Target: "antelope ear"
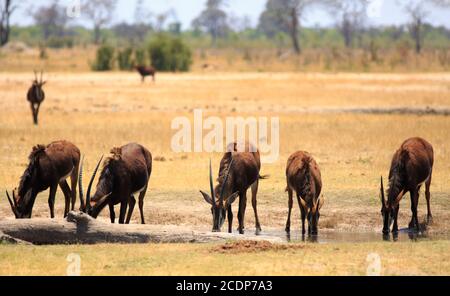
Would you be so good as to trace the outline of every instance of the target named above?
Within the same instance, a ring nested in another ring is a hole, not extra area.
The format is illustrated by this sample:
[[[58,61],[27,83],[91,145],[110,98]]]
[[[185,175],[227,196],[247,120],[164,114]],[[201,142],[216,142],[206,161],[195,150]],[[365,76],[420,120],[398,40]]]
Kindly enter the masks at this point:
[[[42,86],[46,84],[47,82],[48,81],[43,81],[41,84]]]
[[[213,202],[211,197],[206,193],[200,190],[200,192],[202,195],[204,199],[208,204],[213,205]]]
[[[236,192],[234,193],[228,197],[225,201],[226,205],[226,207],[230,206],[236,199],[239,195],[239,194],[240,193]]]

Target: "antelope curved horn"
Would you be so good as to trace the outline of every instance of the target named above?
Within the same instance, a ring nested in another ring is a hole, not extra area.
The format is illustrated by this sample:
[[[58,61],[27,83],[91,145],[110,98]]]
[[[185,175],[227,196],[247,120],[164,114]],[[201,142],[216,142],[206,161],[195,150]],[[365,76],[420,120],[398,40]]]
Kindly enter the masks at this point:
[[[103,154],[102,156],[97,164],[97,165],[91,178],[88,187],[86,197],[86,210],[90,209],[91,208],[90,204],[91,198],[90,194],[92,185],[99,167],[101,162],[103,158]]]
[[[78,180],[79,188],[80,201],[83,203],[84,199],[84,194],[82,181],[83,167],[84,157],[83,155],[80,165],[79,172],[79,176]],[[84,212],[86,208],[86,204],[82,204],[81,203],[81,207]]]
[[[383,177],[381,175],[380,195],[382,204],[385,208],[386,205],[386,202],[384,190],[383,181]]]
[[[33,70],[34,72],[35,81],[37,81],[37,77],[38,79],[37,75],[37,71],[35,70]]]
[[[41,84],[43,81],[43,70],[41,70],[40,81]]]
[[[11,209],[13,212],[16,218],[18,217],[17,211],[16,208],[16,202],[14,199],[14,204],[12,201],[7,190],[6,191],[7,198],[11,207]]]
[[[209,179],[211,195],[212,200],[213,204],[214,206],[215,204],[215,198],[214,189],[212,173],[212,167],[211,160],[210,158],[209,169]]]
[[[17,199],[15,195],[15,190],[13,190],[12,193],[13,196],[13,200],[15,208],[17,208]]]
[[[232,157],[229,165],[227,173],[225,177],[224,182],[223,182],[220,194],[220,201],[219,199],[220,204],[223,204],[224,196],[225,187],[231,170],[234,159]]]

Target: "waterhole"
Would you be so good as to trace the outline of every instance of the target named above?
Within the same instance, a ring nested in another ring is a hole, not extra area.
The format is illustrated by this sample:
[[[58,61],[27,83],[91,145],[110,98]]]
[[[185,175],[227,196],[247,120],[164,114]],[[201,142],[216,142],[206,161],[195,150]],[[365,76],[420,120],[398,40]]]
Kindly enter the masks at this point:
[[[302,242],[329,243],[362,243],[386,241],[415,241],[450,240],[450,233],[429,233],[425,231],[419,232],[410,231],[409,229],[402,229],[396,234],[383,235],[382,233],[374,232],[352,232],[330,231],[319,231],[319,234],[314,236],[302,235],[300,231],[291,231],[289,235],[283,230],[272,230],[264,231],[260,234],[269,237],[275,237],[280,238],[288,242]]]

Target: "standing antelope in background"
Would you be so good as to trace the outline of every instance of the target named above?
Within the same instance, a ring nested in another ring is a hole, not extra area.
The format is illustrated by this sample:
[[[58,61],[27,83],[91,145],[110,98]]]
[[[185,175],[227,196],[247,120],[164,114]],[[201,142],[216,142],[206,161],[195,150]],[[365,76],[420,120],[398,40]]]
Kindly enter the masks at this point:
[[[153,83],[154,81],[155,83],[155,78],[156,72],[155,68],[151,67],[140,66],[136,66],[135,68],[141,76],[142,82],[143,83],[145,82],[145,78],[148,76],[152,76]]]
[[[46,81],[43,81],[43,71],[41,71],[40,80],[38,80],[37,74],[35,70],[34,72],[35,76],[35,80],[34,80],[32,85],[29,89],[27,95],[27,99],[29,102],[31,107],[34,124],[37,125],[38,123],[38,117],[40,106],[44,100],[45,98],[45,94],[42,88],[46,83]]]
[[[124,224],[128,204],[129,206],[128,212],[125,223],[129,224],[134,208],[136,202],[134,195],[139,193],[139,206],[141,218],[141,223],[145,224],[143,211],[144,199],[146,193],[152,170],[152,155],[147,149],[140,145],[135,143],[131,143],[119,148],[113,148],[111,151],[112,156],[106,159],[103,166],[94,196],[91,198],[90,194],[92,185],[98,169],[103,157],[99,161],[95,169],[88,186],[86,200],[85,204],[82,210],[91,216],[96,218],[106,205],[109,205],[111,223],[115,223],[115,218],[114,205],[120,204],[120,210],[119,223]],[[79,186],[80,196],[83,196],[82,179],[82,165],[81,165],[79,178],[80,178]]]
[[[421,138],[415,138],[407,139],[396,152],[393,157],[389,174],[389,187],[387,191],[387,199],[386,201],[383,183],[383,178],[381,177],[380,193],[382,206],[381,211],[383,218],[383,234],[388,234],[393,223],[393,233],[398,233],[398,225],[397,221],[399,209],[399,204],[405,193],[410,192],[412,217],[408,228],[419,231],[419,223],[417,215],[417,211],[420,187],[425,183],[426,189],[427,211],[427,222],[432,223],[432,216],[430,206],[430,189],[434,159],[433,146],[425,140]]]
[[[293,205],[293,191],[296,191],[297,199],[301,211],[302,227],[302,234],[305,235],[305,218],[308,217],[308,235],[317,235],[318,231],[318,224],[320,216],[319,212],[324,202],[324,197],[320,198],[320,195],[322,187],[321,174],[318,166],[316,162],[310,154],[302,151],[298,151],[290,156],[287,162],[286,173],[288,199],[288,217],[286,225],[286,232],[290,232],[291,221],[290,223],[291,212]]]
[[[250,144],[246,142],[244,151],[257,151],[255,152],[238,152],[237,148],[238,144],[234,143],[228,151],[234,151],[225,153],[221,161],[220,166],[218,180],[218,184],[214,189],[213,182],[211,163],[209,172],[211,196],[204,192],[200,191],[205,201],[211,205],[211,210],[213,218],[213,232],[220,232],[225,220],[226,214],[228,218],[228,232],[232,234],[232,227],[233,215],[231,205],[239,195],[239,209],[238,213],[239,227],[238,229],[240,234],[244,234],[244,221],[247,199],[246,192],[251,185],[252,197],[252,204],[255,216],[256,235],[261,232],[261,228],[257,212],[257,195],[259,180],[265,178],[260,176],[260,155],[257,149],[250,149]]]
[[[42,145],[35,146],[29,156],[29,164],[21,178],[16,197],[15,190],[13,190],[13,200],[6,191],[6,194],[12,210],[16,218],[31,218],[32,211],[37,194],[49,188],[50,190],[48,202],[50,210],[51,218],[54,218],[54,209],[55,197],[58,185],[59,185],[65,196],[65,204],[64,217],[68,215],[70,203],[73,211],[76,199],[76,187],[78,179],[78,171],[80,159],[80,150],[73,144],[66,141],[55,141],[46,146]],[[71,180],[71,187],[70,189],[66,179],[70,176]]]

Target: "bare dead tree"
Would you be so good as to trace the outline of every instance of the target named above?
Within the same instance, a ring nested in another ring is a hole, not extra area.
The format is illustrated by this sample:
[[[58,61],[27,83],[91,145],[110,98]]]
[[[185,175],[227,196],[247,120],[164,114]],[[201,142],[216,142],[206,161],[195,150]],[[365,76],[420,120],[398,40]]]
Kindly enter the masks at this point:
[[[59,4],[57,0],[53,0],[48,6],[41,6],[36,10],[32,12],[34,20],[37,25],[42,28],[43,34],[46,40],[51,36],[57,36],[59,37],[63,35],[68,22],[68,18],[65,9]]]
[[[302,49],[299,38],[301,27],[301,23],[300,21],[304,15],[307,7],[320,2],[317,0],[268,0],[266,6],[266,10],[261,14],[259,27],[264,31],[272,31],[273,30],[282,31],[288,33],[291,38],[293,47],[295,53],[300,54]]]
[[[324,2],[330,9],[332,14],[335,15],[338,20],[337,26],[343,37],[345,45],[348,48],[352,47],[354,40],[356,36],[361,30],[364,25],[367,15],[367,8],[370,3],[370,0],[325,0]]]
[[[108,24],[112,20],[115,9],[117,4],[117,0],[88,0],[83,4],[82,8],[82,12],[86,18],[93,22],[94,30],[94,41],[96,44],[100,44],[101,35],[101,31],[102,27]]]
[[[2,46],[8,43],[10,34],[10,19],[12,14],[17,7],[17,6],[13,5],[13,0],[0,0],[0,46]]]
[[[205,9],[201,12],[199,16],[192,21],[192,26],[197,29],[203,29],[211,35],[213,45],[216,45],[217,39],[220,37],[225,35],[228,29],[228,17],[226,12],[221,8],[225,4],[225,0],[207,0]]]
[[[412,37],[415,43],[415,50],[417,54],[421,53],[423,45],[423,28],[424,22],[429,13],[426,7],[426,1],[421,1],[411,0],[404,4],[403,5],[404,11],[409,15],[410,19],[409,29]]]

